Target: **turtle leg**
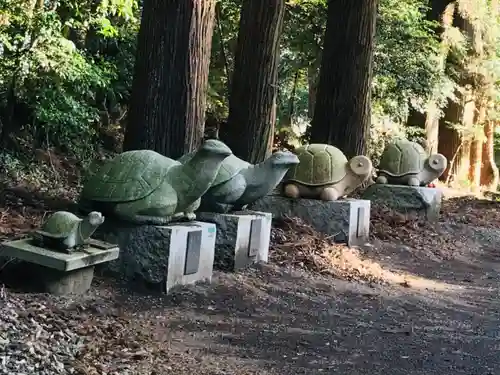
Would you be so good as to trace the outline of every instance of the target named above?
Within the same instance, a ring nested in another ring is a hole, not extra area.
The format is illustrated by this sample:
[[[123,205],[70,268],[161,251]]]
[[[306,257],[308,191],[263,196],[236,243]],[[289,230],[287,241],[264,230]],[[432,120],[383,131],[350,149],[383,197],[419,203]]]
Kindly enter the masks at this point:
[[[382,175],[381,175],[377,177],[376,182],[376,183],[381,184],[388,184],[388,180],[386,176]]]
[[[286,197],[294,198],[297,199],[301,197],[300,190],[296,184],[291,183],[284,185],[283,192]]]
[[[420,180],[416,176],[412,176],[408,178],[407,183],[410,186],[420,186]]]
[[[194,203],[187,207],[184,212],[184,216],[187,220],[191,221],[196,219],[196,216],[195,211],[197,211],[200,206],[201,202],[201,199],[197,199]]]
[[[320,199],[324,201],[333,201],[337,200],[340,196],[340,194],[335,188],[331,187],[325,187],[320,193]]]

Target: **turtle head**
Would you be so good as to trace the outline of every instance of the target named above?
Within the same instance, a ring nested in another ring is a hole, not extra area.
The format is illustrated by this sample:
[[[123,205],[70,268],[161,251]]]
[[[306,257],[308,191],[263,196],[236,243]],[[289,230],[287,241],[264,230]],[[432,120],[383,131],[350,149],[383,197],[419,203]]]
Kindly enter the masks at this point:
[[[104,217],[101,213],[96,211],[93,211],[88,214],[88,218],[89,222],[92,226],[96,226],[96,227],[100,225],[104,222]]]
[[[218,140],[214,139],[208,139],[203,142],[197,153],[202,154],[206,157],[207,156],[219,156],[223,158],[223,159],[233,154],[230,148],[222,142]]]
[[[440,175],[446,170],[447,166],[447,160],[445,156],[441,154],[433,154],[431,155],[430,155],[427,161],[428,164],[431,169]]]
[[[287,151],[278,151],[274,153],[273,153],[268,160],[269,160],[272,166],[281,166],[287,168],[289,168],[295,165],[299,164],[300,161],[298,157],[294,153]]]
[[[373,172],[373,165],[371,161],[368,157],[361,155],[356,156],[349,160],[349,166],[352,172],[356,175],[367,179],[371,177]]]

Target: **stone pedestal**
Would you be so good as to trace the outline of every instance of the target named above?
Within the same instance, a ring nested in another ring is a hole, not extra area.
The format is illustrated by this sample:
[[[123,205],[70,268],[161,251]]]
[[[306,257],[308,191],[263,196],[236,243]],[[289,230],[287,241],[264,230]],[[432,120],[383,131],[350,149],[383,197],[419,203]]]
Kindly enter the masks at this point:
[[[298,217],[318,231],[334,237],[335,241],[346,243],[350,246],[362,244],[368,241],[369,237],[370,213],[370,201],[365,200],[345,199],[334,201],[327,201],[308,199],[294,199],[277,195],[268,195],[253,203],[250,207],[255,210],[272,212],[273,217],[282,218],[285,216],[292,217]]]
[[[138,283],[164,293],[168,293],[176,286],[192,284],[199,282],[210,282],[212,277],[213,269],[216,229],[214,224],[200,222],[180,223],[174,223],[164,226],[142,225],[135,225],[114,220],[107,220],[98,230],[94,236],[107,241],[117,243],[120,249],[120,258],[107,265],[108,270],[129,282]]]
[[[403,213],[416,213],[425,217],[431,222],[439,220],[439,215],[442,198],[442,191],[436,188],[420,187],[416,187],[401,185],[377,184],[373,184],[363,192],[363,198],[371,200],[373,205],[383,205]]]
[[[272,218],[272,214],[265,212],[243,211],[226,214],[203,212],[197,213],[197,219],[217,225],[215,260],[214,265],[219,269],[227,271],[232,271],[244,268],[256,262],[268,262],[269,247],[270,241]]]
[[[62,253],[36,246],[30,238],[20,240],[3,242],[0,251],[2,257],[10,257],[35,266],[29,267],[29,273],[36,273],[36,277],[39,281],[39,286],[42,291],[57,295],[74,294],[82,294],[89,290],[93,277],[95,265],[111,261],[118,258],[119,250],[115,245],[94,241],[82,251],[70,253]]]

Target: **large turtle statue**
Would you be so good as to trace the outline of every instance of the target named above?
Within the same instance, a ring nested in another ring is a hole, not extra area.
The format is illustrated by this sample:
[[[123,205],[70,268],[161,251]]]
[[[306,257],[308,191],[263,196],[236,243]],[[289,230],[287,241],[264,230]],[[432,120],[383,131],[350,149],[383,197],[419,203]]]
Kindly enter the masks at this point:
[[[348,160],[341,150],[333,146],[325,144],[310,144],[294,150],[300,160],[300,164],[289,170],[283,180],[283,195],[292,198],[305,198],[320,199],[326,201],[332,201],[350,193],[357,188],[370,177],[373,169],[372,164],[369,158],[365,156],[356,156]]]
[[[416,186],[423,186],[428,184],[440,176],[447,169],[447,161],[446,157],[440,154],[433,154],[429,156],[420,144],[406,140],[396,140],[386,146],[382,154],[376,181],[379,184],[392,184]]]
[[[107,215],[115,217],[138,224],[146,224],[161,225],[180,219],[194,220],[196,216],[194,212],[200,204],[200,197],[209,189],[217,175],[220,167],[225,158],[232,154],[231,150],[222,142],[210,139],[205,141],[190,160],[184,164],[150,150],[137,150],[124,152],[107,162],[91,174],[85,183],[80,198],[80,206],[82,210],[99,209]]]
[[[87,242],[98,227],[104,222],[104,218],[100,212],[92,211],[86,217],[82,219],[70,212],[64,211],[57,211],[48,218],[39,230],[33,231],[33,237],[36,243],[56,250],[65,251],[69,251],[80,247],[87,243]]]
[[[288,151],[277,151],[264,161],[258,164],[254,165],[232,155],[224,160],[215,180],[210,188],[201,198],[201,202],[200,211],[226,213],[232,211],[243,210],[249,204],[268,194],[278,185],[289,168],[299,163],[298,157],[294,154]],[[178,160],[185,163],[193,157],[193,154],[186,154]]]

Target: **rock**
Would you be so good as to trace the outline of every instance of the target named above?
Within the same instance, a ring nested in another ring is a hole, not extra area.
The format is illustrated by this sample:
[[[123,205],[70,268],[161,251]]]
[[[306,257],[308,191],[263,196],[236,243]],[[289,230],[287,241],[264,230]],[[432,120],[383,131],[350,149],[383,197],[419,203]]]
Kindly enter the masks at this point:
[[[107,264],[107,269],[124,280],[141,284],[168,293],[174,286],[190,284],[200,281],[211,281],[213,269],[216,229],[214,224],[198,222],[184,223],[174,223],[164,226],[142,225],[136,225],[109,219],[98,230],[94,236],[108,242],[117,243],[120,249],[120,257],[115,261]]]
[[[283,218],[285,215],[291,217],[298,217],[318,231],[334,237],[335,241],[340,242],[346,242],[350,246],[364,243],[368,241],[369,231],[370,209],[370,202],[365,200],[345,199],[334,201],[326,201],[311,199],[293,199],[277,195],[268,195],[251,205],[251,209],[258,211],[271,212],[274,218]]]
[[[362,197],[371,201],[374,206],[379,205],[383,205],[403,213],[416,213],[425,216],[428,221],[438,221],[442,198],[442,191],[436,188],[416,187],[400,185],[373,184],[364,191]]]
[[[266,212],[244,211],[240,211],[227,214],[204,212],[197,213],[198,219],[217,225],[216,247],[214,264],[219,270],[232,271],[244,268],[256,262],[268,262],[268,256],[271,231],[272,215]]]

